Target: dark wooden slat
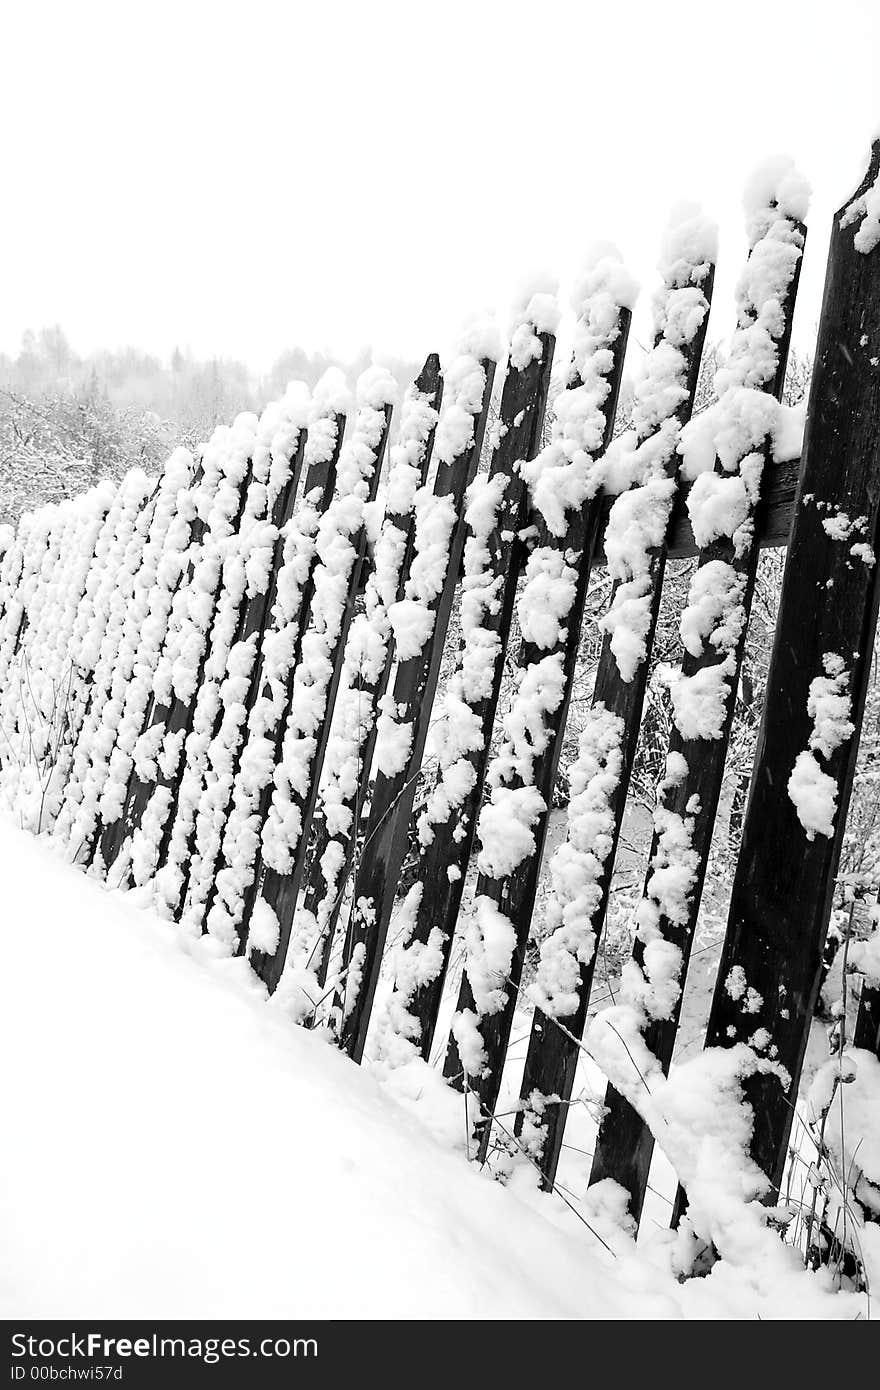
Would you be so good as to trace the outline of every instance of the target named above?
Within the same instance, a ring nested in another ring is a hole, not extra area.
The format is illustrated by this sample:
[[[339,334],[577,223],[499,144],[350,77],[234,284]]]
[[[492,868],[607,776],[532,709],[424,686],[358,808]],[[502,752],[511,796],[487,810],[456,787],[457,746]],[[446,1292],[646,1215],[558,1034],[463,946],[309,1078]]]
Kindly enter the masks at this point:
[[[555,339],[550,333],[541,333],[541,353],[521,368],[508,362],[489,468],[489,480],[507,479],[487,544],[488,560],[480,577],[492,587],[492,602],[484,607],[480,620],[482,630],[496,643],[488,691],[483,697],[472,697],[468,704],[480,727],[480,745],[465,755],[474,775],[471,789],[445,819],[433,822],[431,843],[422,846],[416,877],[422,888],[413,935],[426,940],[436,925],[442,962],[438,975],[423,985],[413,999],[409,1010],[423,1021],[421,1047],[427,1052],[432,1038],[473,841],[513,613],[517,583],[526,551],[520,535],[527,518],[527,491],[515,464],[520,460],[532,460],[539,448],[547,398]],[[336,1006],[341,1019],[340,1044],[356,1061],[362,1058],[370,1012],[362,1006],[345,1018],[345,998],[339,995]],[[376,952],[379,945],[374,934],[363,937],[364,923],[352,917],[349,923],[344,964],[347,969],[357,945]],[[376,973],[373,963],[366,982]]]
[[[553,791],[570,702],[590,572],[600,516],[598,496],[575,509],[566,509],[563,535],[554,534],[537,508],[531,516],[538,530],[534,553],[557,554],[575,574],[574,594],[555,644],[544,647],[524,637],[519,654],[519,667],[525,674],[547,660],[558,659],[563,681],[562,699],[553,710],[541,713],[543,749],[534,751],[534,730],[529,735],[530,751],[520,750],[530,761],[527,783],[522,770],[502,771],[498,784],[513,792],[528,786],[536,791],[544,807],[530,823],[535,847],[513,869],[496,877],[485,870],[478,875],[476,897],[486,899],[511,925],[516,936],[507,978],[500,986],[504,995],[504,1005],[493,1012],[481,1012],[466,963],[457,1005],[457,1014],[474,1013],[485,1064],[478,1076],[467,1076],[454,1031],[449,1040],[443,1075],[459,1090],[467,1085],[477,1099],[482,1117],[478,1125],[480,1159],[485,1157],[491,1134],[491,1118],[496,1106],[533,913]],[[599,453],[605,452],[611,439],[631,318],[630,309],[619,307],[613,329],[600,339],[608,363],[604,376],[609,391],[603,405],[604,435]],[[573,387],[583,385],[574,369]],[[502,746],[502,759],[508,747]]]
[[[311,854],[311,867],[297,919],[313,920],[317,929],[307,958],[312,962],[321,961],[316,974],[322,983],[341,906],[342,888],[350,873],[355,853],[358,814],[375,751],[379,703],[387,688],[395,651],[389,630],[384,637],[384,660],[372,679],[360,664],[340,698],[357,702],[358,745],[350,755],[356,759],[356,776],[350,784],[348,769],[344,777],[348,790],[337,781],[338,805],[334,805],[334,815],[348,816],[347,828],[335,824],[333,831],[323,813],[323,793],[319,793],[317,816],[318,832]],[[389,513],[383,521],[382,530],[398,534],[401,549],[395,600],[402,598],[412,556],[416,516],[412,509],[406,513]],[[432,352],[413,385],[418,399],[435,412],[439,410],[443,388],[439,356]],[[426,438],[420,462],[420,484],[424,485],[432,457],[437,417]],[[323,858],[332,844],[336,851],[339,866],[331,880],[324,877]],[[376,587],[381,580],[374,568],[370,584]],[[377,591],[377,602],[384,602]]]
[[[337,633],[332,635],[327,656],[330,673],[322,700],[322,711],[308,768],[306,789],[291,788],[291,798],[299,815],[300,824],[292,854],[291,872],[282,872],[266,864],[261,851],[260,877],[255,879],[259,893],[274,913],[279,925],[278,944],[272,953],[254,947],[249,954],[252,968],[272,992],[278,985],[284,966],[307,855],[309,833],[317,799],[319,778],[330,732],[333,709],[342,672],[345,645],[365,564],[367,539],[363,521],[351,539],[355,554],[348,578],[345,606]],[[366,501],[372,502],[375,498],[387,441],[392,411],[391,404],[384,407],[384,425],[368,468]],[[320,564],[315,577],[316,587],[320,582]]]
[[[680,669],[686,680],[725,661],[733,663],[725,682],[721,738],[685,738],[674,723],[670,741],[669,756],[686,761],[686,774],[663,782],[659,798],[659,808],[691,828],[692,876],[686,902],[675,922],[651,895],[654,862],[661,845],[661,835],[655,827],[643,899],[657,906],[657,934],[680,952],[677,1000],[664,1018],[648,1017],[643,1035],[646,1046],[659,1063],[665,1076],[671,1063],[693,937],[697,921],[732,723],[757,569],[759,551],[758,524],[739,554],[732,539],[722,536],[702,549],[699,568],[720,560],[736,574],[744,586],[740,602],[745,616],[736,642],[719,650],[707,637],[699,657],[686,652]],[[655,1138],[630,1102],[609,1083],[590,1176],[591,1184],[610,1176],[629,1192],[631,1216],[639,1222]],[[775,375],[760,386],[761,390],[781,400],[791,334],[792,318],[802,260],[800,255],[782,307],[782,330],[778,338]],[[645,947],[641,936],[637,936],[632,959],[640,970],[644,969]],[[761,450],[765,466],[771,451],[768,439]],[[795,231],[805,238],[804,226],[790,222]],[[754,513],[764,510],[761,492]]]
[[[550,1190],[555,1178],[580,1051],[577,1040],[583,1036],[600,936],[605,921],[616,850],[625,811],[631,773],[639,737],[645,693],[665,571],[667,542],[646,551],[647,594],[650,611],[644,654],[630,680],[623,679],[611,646],[611,633],[605,632],[593,693],[592,711],[621,720],[621,735],[615,746],[621,761],[619,779],[606,800],[611,825],[604,859],[598,844],[591,849],[598,863],[593,885],[598,898],[588,924],[595,944],[588,962],[580,961],[576,1010],[559,1018],[562,1027],[540,1007],[535,1008],[520,1091],[521,1109],[516,1119],[515,1132],[521,1134],[527,1107],[540,1113],[542,1144],[539,1160],[544,1188]],[[707,310],[691,341],[681,344],[683,386],[687,392],[671,416],[681,427],[690,419],[698,381],[714,281],[714,266],[706,264],[688,279],[703,292]],[[664,475],[677,484],[679,459],[673,450],[663,469]],[[665,343],[662,331],[656,339],[655,348]],[[611,603],[621,587],[619,579],[614,587]],[[645,433],[649,440],[656,430]]]
[[[370,795],[370,807],[363,833],[363,847],[352,898],[372,904],[375,916],[369,926],[364,922],[359,938],[366,948],[361,989],[348,1017],[348,1038],[354,1054],[362,1050],[374,998],[380,963],[408,845],[408,833],[418,774],[421,765],[465,543],[464,492],[475,476],[483,444],[496,364],[487,357],[480,362],[484,382],[481,404],[473,419],[471,442],[453,458],[439,463],[433,491],[434,498],[450,498],[456,513],[448,545],[445,577],[438,595],[425,606],[434,619],[430,638],[415,655],[398,663],[392,695],[400,722],[412,727],[412,739],[406,765],[392,776],[377,768]],[[347,936],[343,957],[350,960],[355,941]],[[416,921],[415,932],[426,924]]]
[[[863,253],[853,245],[860,225],[848,219],[848,205],[834,215],[797,501],[785,571],[756,758],[706,1044],[718,1048],[748,1041],[766,1028],[773,1057],[787,1071],[791,1082],[785,1088],[774,1074],[748,1077],[743,1092],[755,1115],[750,1154],[775,1189],[781,1184],[801,1070],[819,985],[822,955],[855,765],[880,596],[877,568],[852,554],[851,545],[863,542],[880,554],[880,372],[871,361],[880,343],[880,247]],[[836,790],[833,835],[817,830],[810,839],[787,790],[796,759],[807,751],[814,725],[808,706],[812,681],[824,675],[824,658],[830,652],[844,658],[854,731],[826,757],[818,750],[815,759]],[[746,1013],[725,986],[738,967],[762,1002]],[[843,513],[866,522],[842,540],[829,535],[822,523]],[[868,171],[855,197],[862,195],[880,175],[880,141],[875,142]]]

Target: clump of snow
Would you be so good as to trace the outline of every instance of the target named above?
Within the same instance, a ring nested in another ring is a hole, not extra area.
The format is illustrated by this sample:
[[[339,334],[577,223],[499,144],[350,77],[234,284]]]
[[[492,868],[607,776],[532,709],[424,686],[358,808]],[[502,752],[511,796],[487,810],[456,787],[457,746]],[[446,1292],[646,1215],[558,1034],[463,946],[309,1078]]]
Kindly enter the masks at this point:
[[[613,844],[614,819],[611,804],[621,776],[623,721],[597,702],[580,737],[578,755],[569,772],[570,788],[566,838],[549,862],[553,890],[546,913],[547,934],[541,944],[539,965],[528,997],[547,1014],[562,1018],[575,1012],[579,1001],[580,967],[591,963],[596,939],[593,921],[601,900],[601,876]]]
[[[456,346],[456,356],[469,356],[481,361],[488,360],[497,363],[500,359],[504,345],[499,327],[494,317],[486,313],[478,313],[468,318],[461,329]],[[444,379],[448,382],[448,369]]]
[[[843,230],[857,221],[859,225],[855,233],[853,243],[857,251],[866,255],[873,251],[880,242],[880,174],[871,187],[849,204],[840,220],[840,225]]]
[[[535,508],[543,518],[552,537],[565,536],[567,512],[576,510],[596,495],[604,480],[605,468],[597,458],[603,442],[606,422],[604,406],[610,391],[609,375],[612,364],[612,349],[621,332],[621,311],[631,290],[631,280],[618,260],[608,255],[590,267],[578,279],[571,300],[577,316],[573,354],[566,387],[557,398],[550,442],[532,461],[521,465],[521,473],[529,484]]]
[[[542,355],[541,334],[555,335],[561,315],[557,301],[558,283],[555,278],[544,274],[534,274],[527,279],[513,301],[511,312],[510,351],[510,362],[515,369],[522,370]]]
[[[609,635],[609,645],[623,680],[632,681],[646,654],[656,556],[665,539],[677,487],[673,466],[681,435],[680,410],[687,398],[688,354],[706,320],[710,308],[702,287],[710,272],[717,247],[717,226],[691,206],[677,209],[665,233],[660,268],[663,280],[654,300],[656,340],[635,390],[632,432],[620,437],[606,455],[606,489],[613,474],[612,490],[620,492],[612,507],[605,535],[605,551],[614,587],[608,612],[600,619],[600,629]]]
[[[849,675],[842,657],[836,653],[825,653],[823,657],[824,675],[814,678],[809,689],[807,710],[813,724],[807,749],[798,754],[786,789],[809,841],[814,840],[817,833],[830,838],[834,833],[834,820],[837,804],[838,788],[836,779],[823,770],[816,755],[820,754],[827,761],[840,746],[852,737],[855,729],[851,719],[851,697],[849,693]]]
[[[791,220],[805,222],[809,210],[811,195],[811,187],[805,177],[798,171],[792,157],[785,155],[770,156],[756,167],[747,181],[743,196],[743,204],[747,218],[746,228],[749,241],[753,244],[765,236],[774,216],[781,215]]]

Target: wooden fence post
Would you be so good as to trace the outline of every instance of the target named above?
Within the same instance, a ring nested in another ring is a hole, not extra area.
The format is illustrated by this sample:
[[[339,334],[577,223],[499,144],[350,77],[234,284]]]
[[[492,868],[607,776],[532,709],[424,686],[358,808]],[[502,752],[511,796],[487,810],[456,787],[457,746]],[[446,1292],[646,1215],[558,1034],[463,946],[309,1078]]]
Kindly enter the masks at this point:
[[[375,499],[397,388],[389,373],[372,367],[358,381],[359,408],[353,437],[343,449],[340,459],[338,494],[325,516],[318,540],[319,563],[315,571],[311,623],[304,637],[285,726],[280,763],[275,769],[272,799],[262,836],[259,873],[253,883],[260,896],[259,909],[253,892],[243,921],[248,929],[251,966],[272,992],[277,987],[283,970],[306,859],[309,834],[355,600],[361,586],[367,539],[363,506]]]
[[[522,639],[517,687],[502,725],[504,737],[486,775],[490,792],[480,814],[476,833],[480,842],[474,916],[466,931],[466,962],[443,1073],[454,1086],[474,1092],[480,1106],[480,1158],[486,1155],[531,923],[553,791],[569,705],[591,567],[601,513],[602,457],[611,440],[636,285],[617,259],[606,257],[580,277],[573,297],[578,323],[567,388],[556,401],[556,417],[550,442],[523,471],[530,486],[535,537],[517,607]]]
[[[785,1085],[776,1070],[757,1071],[744,1082],[744,1094],[755,1115],[750,1154],[776,1191],[783,1176],[800,1075],[819,984],[820,966],[854,771],[880,595],[876,558],[880,541],[880,139],[858,191],[834,217],[799,483],[753,776],[707,1037],[707,1047],[727,1047],[743,1043],[788,1073]]]
[[[807,188],[793,171],[774,166],[754,183],[760,198],[747,209],[751,252],[739,289],[739,319],[726,364],[716,376],[717,402],[690,423],[680,446],[687,470],[716,458],[716,468],[700,472],[687,501],[700,556],[680,625],[686,651],[681,670],[671,683],[673,722],[665,779],[659,790],[648,873],[636,920],[636,941],[618,1007],[598,1015],[588,1034],[588,1046],[610,1079],[591,1172],[591,1183],[610,1176],[629,1191],[631,1215],[639,1221],[654,1141],[636,1106],[652,1079],[634,1067],[628,1035],[656,1061],[655,1076],[668,1074],[721,786],[757,568],[763,478],[772,450],[771,436],[777,423],[805,234],[801,219],[807,205]]]
[[[462,599],[463,643],[446,703],[438,779],[417,828],[421,850],[416,881],[422,885],[413,928],[413,939],[427,939],[435,925],[439,928],[435,972],[421,987],[432,997],[424,1006],[433,1030],[473,840],[511,624],[517,584],[524,557],[523,529],[527,513],[527,492],[518,465],[533,458],[539,446],[548,393],[558,315],[555,297],[539,291],[517,308],[498,420],[490,435],[491,455],[488,475],[476,478],[469,491]],[[372,920],[362,921],[356,905],[349,922],[341,979],[335,1006],[339,1044],[358,1062],[363,1054],[378,961],[378,944]],[[369,946],[372,958],[369,978],[360,979]],[[361,999],[363,982],[369,991]]]
[[[364,947],[362,988],[349,1013],[350,1038],[361,1032],[361,1018],[369,1019],[379,965],[406,853],[409,822],[465,543],[464,492],[476,474],[486,425],[499,346],[493,325],[474,324],[459,344],[460,352],[445,373],[443,408],[436,435],[437,472],[432,491],[426,488],[417,496],[414,557],[402,596],[389,615],[394,636],[397,667],[393,690],[384,713],[383,731],[395,740],[395,750],[379,747],[366,822],[361,828],[362,846],[351,901],[369,904],[373,913],[362,939]],[[403,757],[396,745],[399,729],[405,729]],[[349,957],[354,944],[347,937],[342,954]],[[327,957],[321,964],[326,976]]]
[[[591,708],[570,773],[570,799],[566,840],[550,864],[553,890],[536,978],[530,992],[535,1006],[514,1132],[526,1136],[548,1191],[554,1182],[580,1052],[599,940],[605,919],[614,862],[640,729],[645,691],[664,578],[667,538],[679,485],[677,448],[682,427],[691,418],[711,302],[717,234],[714,224],[693,214],[677,218],[666,232],[661,263],[663,285],[657,300],[655,342],[634,398],[634,440],[625,446],[626,473],[637,483],[613,502],[605,537],[613,589],[608,612],[599,625],[604,631]]]

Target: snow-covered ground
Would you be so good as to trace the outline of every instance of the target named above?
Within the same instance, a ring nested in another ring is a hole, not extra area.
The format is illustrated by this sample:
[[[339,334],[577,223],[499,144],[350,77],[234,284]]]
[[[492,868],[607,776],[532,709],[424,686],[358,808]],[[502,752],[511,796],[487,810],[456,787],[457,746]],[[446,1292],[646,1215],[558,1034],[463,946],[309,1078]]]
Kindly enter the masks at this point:
[[[515,1168],[506,1187],[466,1164],[462,1102],[421,1062],[387,1077],[376,1067],[357,1068],[318,1036],[296,1027],[269,1005],[245,963],[215,960],[154,916],[61,862],[47,846],[2,820],[0,830],[3,911],[2,1030],[5,1134],[0,1150],[0,1315],[7,1317],[304,1317],[673,1318],[866,1316],[865,1296],[828,1293],[825,1277],[800,1270],[793,1250],[717,1264],[709,1277],[678,1282],[672,1270],[673,1236],[659,1232],[636,1247],[583,1198],[575,1216],[558,1197],[537,1193],[529,1165]]]

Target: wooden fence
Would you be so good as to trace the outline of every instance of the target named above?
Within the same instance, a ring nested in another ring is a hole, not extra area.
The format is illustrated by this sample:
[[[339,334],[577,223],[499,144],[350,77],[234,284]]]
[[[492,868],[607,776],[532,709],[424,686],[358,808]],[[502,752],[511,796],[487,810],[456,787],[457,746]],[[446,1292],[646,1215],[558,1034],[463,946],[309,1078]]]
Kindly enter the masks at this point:
[[[178,449],[157,482],[141,473],[30,515],[2,539],[0,657],[5,795],[112,886],[150,885],[159,910],[221,953],[241,954],[299,1022],[327,1027],[356,1062],[369,1050],[393,1065],[431,1053],[469,866],[478,877],[443,1069],[449,1084],[472,1096],[478,1155],[488,1153],[527,949],[537,931],[541,949],[527,999],[534,1007],[513,1136],[554,1186],[638,742],[667,559],[697,556],[681,627],[685,658],[668,680],[673,722],[632,955],[618,1001],[591,1025],[588,1049],[609,1080],[590,1179],[615,1178],[639,1220],[658,1126],[646,1097],[669,1072],[725,766],[761,546],[788,546],[763,716],[706,1045],[729,1050],[754,1116],[750,1155],[778,1191],[817,991],[854,769],[877,615],[880,503],[880,142],[860,189],[835,216],[801,459],[784,450],[782,394],[806,230],[803,185],[787,168],[756,185],[746,209],[750,251],[737,288],[737,324],[708,409],[693,413],[715,273],[715,232],[703,218],[681,215],[664,242],[653,339],[636,391],[631,432],[611,444],[636,287],[613,256],[594,262],[576,284],[574,349],[546,425],[558,316],[554,295],[537,289],[519,304],[505,355],[492,324],[475,321],[444,370],[433,353],[396,410],[397,386],[386,371],[370,368],[352,398],[339,372],[215,433],[196,458]],[[548,822],[578,665],[590,574],[602,564],[612,581],[591,705],[571,769],[565,840],[550,860],[547,914],[534,921]],[[866,974],[856,1042],[877,1050],[880,980]],[[514,658],[513,695],[498,709],[509,659]],[[391,973],[380,1010],[375,1006],[381,969]],[[447,641],[454,612],[461,622],[457,649]]]

